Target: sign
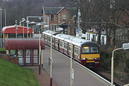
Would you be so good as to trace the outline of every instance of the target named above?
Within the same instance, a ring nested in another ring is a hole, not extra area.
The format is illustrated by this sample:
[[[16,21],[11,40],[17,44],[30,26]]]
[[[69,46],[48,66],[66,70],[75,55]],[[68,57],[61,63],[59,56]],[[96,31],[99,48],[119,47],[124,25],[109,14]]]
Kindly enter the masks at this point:
[[[129,86],[129,84],[125,84],[127,85],[123,85],[125,86]]]
[[[126,50],[127,49],[129,49],[129,43],[123,43],[122,48]]]

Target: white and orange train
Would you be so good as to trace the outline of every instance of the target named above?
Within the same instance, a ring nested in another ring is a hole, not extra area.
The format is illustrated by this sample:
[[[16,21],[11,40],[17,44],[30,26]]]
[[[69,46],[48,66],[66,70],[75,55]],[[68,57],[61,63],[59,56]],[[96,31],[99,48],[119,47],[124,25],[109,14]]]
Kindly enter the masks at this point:
[[[46,44],[50,46],[51,42],[51,38],[52,40],[52,44],[53,48],[54,48],[59,51],[70,57],[74,57],[72,58],[74,59],[85,65],[89,65],[94,67],[98,67],[100,64],[100,57],[99,46],[95,43],[82,39],[69,35],[63,34],[59,34],[55,32],[48,30],[46,32],[45,30],[42,34],[44,40]]]

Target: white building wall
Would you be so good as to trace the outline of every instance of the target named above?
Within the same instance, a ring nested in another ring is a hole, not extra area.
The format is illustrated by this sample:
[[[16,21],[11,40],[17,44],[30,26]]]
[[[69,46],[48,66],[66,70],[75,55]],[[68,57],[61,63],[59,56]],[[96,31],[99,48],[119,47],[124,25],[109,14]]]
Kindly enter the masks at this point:
[[[82,34],[81,38],[88,40],[92,42],[97,42],[98,38],[98,34],[86,32],[85,34]],[[106,45],[106,41],[107,39],[106,35],[101,35],[101,39],[100,37],[101,43],[100,41],[101,45]]]

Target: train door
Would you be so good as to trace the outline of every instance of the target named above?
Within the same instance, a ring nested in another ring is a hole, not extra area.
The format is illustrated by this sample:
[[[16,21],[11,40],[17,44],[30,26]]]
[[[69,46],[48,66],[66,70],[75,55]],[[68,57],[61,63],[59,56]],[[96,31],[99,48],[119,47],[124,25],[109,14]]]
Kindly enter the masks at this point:
[[[74,46],[74,60],[75,58],[78,62],[80,59],[80,47],[76,46]]]
[[[55,37],[53,41],[54,43],[54,48],[56,48],[56,42]]]
[[[61,39],[59,43],[60,51],[61,52],[63,53],[64,49],[63,45],[64,47],[64,45],[62,40]]]
[[[64,41],[64,54],[68,55],[66,54],[68,54],[67,51],[67,47],[68,45],[66,41]]]
[[[74,46],[74,58],[78,57],[77,56],[77,48],[78,47]]]
[[[69,43],[68,46],[68,52],[70,57],[73,57],[73,45]]]
[[[52,37],[48,36],[48,44],[50,47],[51,43],[51,38]]]
[[[61,40],[57,39],[57,50],[59,50],[59,45],[60,41]]]
[[[48,42],[49,44],[49,37],[50,36],[46,35],[46,44],[49,45]]]

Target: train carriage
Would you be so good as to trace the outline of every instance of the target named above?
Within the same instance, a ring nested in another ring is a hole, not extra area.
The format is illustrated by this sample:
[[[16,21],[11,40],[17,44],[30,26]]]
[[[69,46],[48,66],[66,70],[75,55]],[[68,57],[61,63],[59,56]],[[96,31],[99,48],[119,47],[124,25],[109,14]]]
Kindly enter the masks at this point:
[[[44,37],[48,45],[50,45],[50,39],[52,36],[52,43],[54,47],[52,48],[54,48],[70,57],[74,57],[72,58],[80,62],[85,65],[89,65],[94,66],[94,67],[99,66],[100,62],[100,57],[99,46],[95,43],[82,39],[72,36],[64,34],[56,34],[56,32],[49,31],[45,31],[44,33],[43,31],[43,35],[45,35]],[[45,37],[46,36],[48,37]]]

